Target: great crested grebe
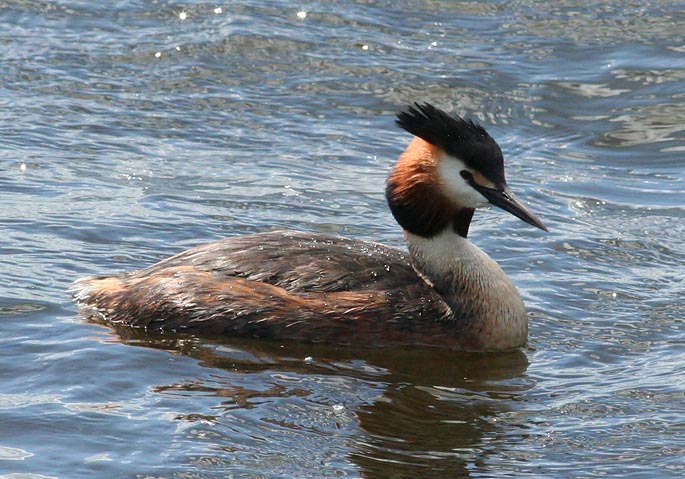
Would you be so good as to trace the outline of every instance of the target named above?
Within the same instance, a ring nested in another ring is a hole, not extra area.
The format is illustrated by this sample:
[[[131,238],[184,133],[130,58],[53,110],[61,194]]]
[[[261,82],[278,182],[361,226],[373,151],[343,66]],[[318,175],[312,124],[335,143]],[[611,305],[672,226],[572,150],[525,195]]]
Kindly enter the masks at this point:
[[[494,260],[465,238],[475,209],[492,203],[528,223],[547,231],[541,221],[515,198],[506,185],[501,149],[481,125],[446,113],[425,102],[398,114],[397,125],[415,136],[394,167],[387,182],[386,197],[395,220],[402,226],[409,253],[373,242],[295,231],[276,231],[233,237],[192,248],[141,270],[116,275],[82,278],[74,284],[75,299],[88,311],[111,322],[160,330],[186,331],[216,335],[238,335],[346,344],[389,345],[419,345],[478,351],[515,349],[526,344],[528,327],[526,311],[517,289]]]

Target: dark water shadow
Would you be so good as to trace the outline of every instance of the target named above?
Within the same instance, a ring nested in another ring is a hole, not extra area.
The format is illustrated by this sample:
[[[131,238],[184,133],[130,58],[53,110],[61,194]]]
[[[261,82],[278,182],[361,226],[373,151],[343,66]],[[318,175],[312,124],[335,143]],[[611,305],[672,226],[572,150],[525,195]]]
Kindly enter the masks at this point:
[[[425,348],[378,348],[348,347],[303,343],[284,343],[270,340],[238,338],[208,339],[189,335],[151,332],[120,326],[109,325],[123,343],[134,346],[157,349],[194,358],[204,367],[240,374],[258,373],[264,371],[280,371],[306,375],[328,375],[349,377],[373,382],[382,386],[383,393],[373,400],[357,406],[355,414],[363,434],[353,433],[349,456],[366,478],[471,477],[474,471],[487,472],[487,456],[493,452],[488,443],[501,434],[509,434],[498,421],[532,385],[525,375],[528,361],[524,352],[476,354]],[[249,401],[250,392],[236,386],[228,396],[234,407]],[[218,395],[224,404],[227,398],[225,387]]]

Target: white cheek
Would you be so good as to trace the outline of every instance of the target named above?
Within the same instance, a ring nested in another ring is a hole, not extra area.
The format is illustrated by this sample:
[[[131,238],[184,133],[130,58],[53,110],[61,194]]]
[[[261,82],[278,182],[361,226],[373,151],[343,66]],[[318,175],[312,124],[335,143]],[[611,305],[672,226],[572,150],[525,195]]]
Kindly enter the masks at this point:
[[[488,200],[466,182],[461,176],[460,172],[468,169],[462,161],[454,157],[446,156],[439,159],[437,170],[440,182],[446,194],[456,203],[464,207],[473,208],[488,206],[489,204]]]

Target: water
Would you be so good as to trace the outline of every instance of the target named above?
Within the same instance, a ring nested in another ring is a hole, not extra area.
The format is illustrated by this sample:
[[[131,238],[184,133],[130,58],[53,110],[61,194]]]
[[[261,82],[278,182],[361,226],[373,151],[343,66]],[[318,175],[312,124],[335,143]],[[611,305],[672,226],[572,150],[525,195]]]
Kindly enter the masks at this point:
[[[680,2],[364,2],[244,2],[210,3],[39,1],[0,2],[0,182],[2,283],[0,287],[0,479],[89,478],[326,478],[682,477],[685,470],[685,245],[685,166],[685,19]],[[262,341],[149,335],[82,321],[65,289],[84,274],[132,270],[198,243],[231,235],[281,227],[340,234],[400,246],[402,238],[386,207],[382,193],[385,175],[409,137],[393,125],[393,113],[412,101],[426,101],[480,120],[504,148],[510,186],[543,218],[551,233],[540,232],[500,211],[478,211],[471,239],[495,257],[518,285],[531,314],[530,346],[517,354],[469,355],[442,351],[353,349]]]

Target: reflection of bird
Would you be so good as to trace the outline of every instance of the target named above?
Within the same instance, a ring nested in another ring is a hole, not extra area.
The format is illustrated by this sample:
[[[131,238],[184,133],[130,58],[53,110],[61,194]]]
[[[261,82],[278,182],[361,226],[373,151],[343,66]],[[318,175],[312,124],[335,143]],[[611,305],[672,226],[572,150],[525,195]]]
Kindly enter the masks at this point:
[[[492,204],[541,229],[546,229],[536,216],[516,200],[506,185],[501,149],[481,125],[451,116],[429,104],[417,105],[398,115],[398,125],[416,136],[394,166],[387,183],[386,196],[393,215],[403,229],[410,254],[375,243],[294,231],[279,231],[234,237],[193,248],[141,270],[119,275],[83,278],[74,285],[75,297],[85,307],[109,321],[157,329],[341,343],[362,343],[371,345],[410,344],[473,350],[505,350],[525,345],[527,334],[526,310],[515,287],[495,261],[466,239],[475,208]]]

